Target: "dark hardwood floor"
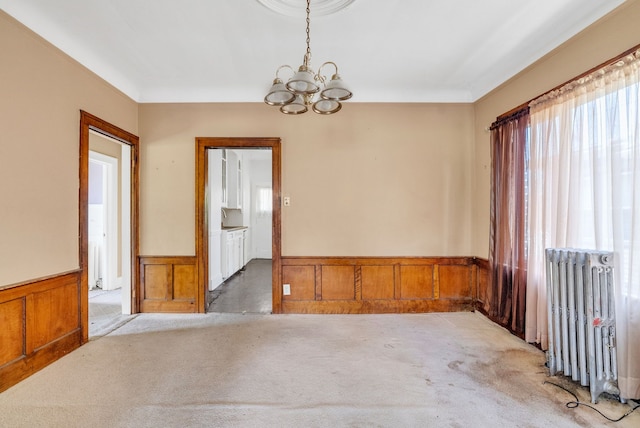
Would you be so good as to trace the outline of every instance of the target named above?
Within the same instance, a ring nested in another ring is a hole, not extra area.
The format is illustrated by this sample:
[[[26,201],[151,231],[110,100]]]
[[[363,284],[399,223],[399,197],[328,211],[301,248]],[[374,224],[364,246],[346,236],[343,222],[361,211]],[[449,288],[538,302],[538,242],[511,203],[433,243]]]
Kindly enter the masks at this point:
[[[210,304],[207,312],[228,313],[271,313],[272,309],[272,269],[272,259],[254,259],[248,263],[244,270],[240,271],[227,280],[213,291],[209,293],[209,298]]]

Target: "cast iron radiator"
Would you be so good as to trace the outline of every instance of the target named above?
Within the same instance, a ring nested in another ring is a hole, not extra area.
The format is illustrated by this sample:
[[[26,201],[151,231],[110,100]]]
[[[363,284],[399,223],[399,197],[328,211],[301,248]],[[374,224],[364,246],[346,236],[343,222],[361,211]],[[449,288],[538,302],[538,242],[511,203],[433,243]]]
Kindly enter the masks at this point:
[[[546,248],[546,269],[549,347],[547,353],[547,363],[551,376],[561,373],[584,386],[589,386],[592,403],[596,403],[600,395],[604,392],[615,395],[619,395],[617,380],[613,253],[572,249]]]

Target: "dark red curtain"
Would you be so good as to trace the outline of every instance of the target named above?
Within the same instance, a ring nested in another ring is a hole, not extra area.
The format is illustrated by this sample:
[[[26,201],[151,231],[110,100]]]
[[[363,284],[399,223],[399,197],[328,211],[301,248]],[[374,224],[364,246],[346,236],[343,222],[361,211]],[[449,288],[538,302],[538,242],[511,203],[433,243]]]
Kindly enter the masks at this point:
[[[524,338],[527,267],[526,238],[526,176],[529,118],[528,107],[505,117],[501,118],[491,126],[491,151],[492,159],[491,182],[490,244],[489,259],[490,270],[485,311],[490,318],[519,336]]]

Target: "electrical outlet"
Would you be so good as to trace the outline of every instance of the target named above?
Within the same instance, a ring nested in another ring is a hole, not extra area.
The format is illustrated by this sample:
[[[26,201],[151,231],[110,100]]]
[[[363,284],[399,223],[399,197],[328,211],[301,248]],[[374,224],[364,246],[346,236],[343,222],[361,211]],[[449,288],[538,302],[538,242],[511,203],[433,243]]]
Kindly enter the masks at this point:
[[[290,295],[291,293],[290,284],[283,284],[283,295]]]
[[[283,199],[283,205],[289,207],[291,203],[290,198],[289,196],[285,196]]]

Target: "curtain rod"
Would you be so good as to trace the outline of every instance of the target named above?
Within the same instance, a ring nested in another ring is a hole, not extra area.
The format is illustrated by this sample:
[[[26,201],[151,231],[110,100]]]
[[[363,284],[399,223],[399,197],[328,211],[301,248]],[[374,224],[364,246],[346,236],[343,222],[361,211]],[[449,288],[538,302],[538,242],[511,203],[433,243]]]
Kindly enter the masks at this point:
[[[610,65],[635,52],[640,49],[640,44],[635,46],[612,58],[590,69],[589,70],[574,77],[535,97],[497,117],[495,122],[491,125],[490,129],[494,129],[494,124],[505,120],[518,113],[528,107],[530,103],[538,98],[557,90],[574,81],[582,78],[600,69]]]
[[[501,126],[505,123],[514,120],[519,119],[520,117],[528,115],[529,111],[529,104],[524,104],[515,109],[514,109],[509,112],[502,115],[495,120],[490,126],[487,130],[491,131]]]

